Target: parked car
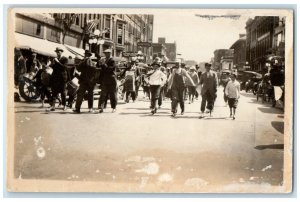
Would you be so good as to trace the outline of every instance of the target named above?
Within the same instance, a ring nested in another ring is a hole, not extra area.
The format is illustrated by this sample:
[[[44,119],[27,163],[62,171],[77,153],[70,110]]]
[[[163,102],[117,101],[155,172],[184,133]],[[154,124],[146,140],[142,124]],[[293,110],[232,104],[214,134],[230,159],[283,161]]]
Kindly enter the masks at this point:
[[[230,79],[230,77],[231,71],[229,70],[222,70],[220,73],[219,85],[222,85],[224,88],[225,86]]]
[[[252,82],[257,82],[261,80],[262,79],[262,75],[259,73],[252,71],[239,71],[238,74],[238,80],[240,81],[241,85],[241,90],[246,90],[247,93],[249,89],[253,89],[251,88],[253,87],[249,88],[250,87],[249,82],[252,86]],[[247,90],[246,88],[247,85]],[[252,80],[254,81],[251,81]]]

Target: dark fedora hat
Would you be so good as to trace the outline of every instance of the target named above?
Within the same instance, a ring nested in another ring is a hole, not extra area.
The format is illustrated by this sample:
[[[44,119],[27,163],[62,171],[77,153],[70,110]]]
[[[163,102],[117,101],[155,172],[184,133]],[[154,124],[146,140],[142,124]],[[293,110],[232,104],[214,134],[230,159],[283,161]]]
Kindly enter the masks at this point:
[[[213,65],[210,63],[205,63],[205,67],[211,67]]]
[[[87,50],[85,50],[85,55],[91,56],[92,55],[91,51]]]
[[[56,47],[57,48],[53,51],[58,52],[64,52],[64,50],[62,48]]]

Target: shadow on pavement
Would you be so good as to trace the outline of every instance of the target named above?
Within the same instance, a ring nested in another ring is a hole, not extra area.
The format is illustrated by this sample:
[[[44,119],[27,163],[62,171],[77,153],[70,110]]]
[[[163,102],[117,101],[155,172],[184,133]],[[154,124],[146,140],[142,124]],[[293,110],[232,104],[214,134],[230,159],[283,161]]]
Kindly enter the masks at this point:
[[[29,108],[31,109],[36,108],[34,109],[40,108],[40,109],[42,108],[35,106],[37,105],[31,105],[27,106],[16,106],[13,108],[22,108],[26,109]],[[28,103],[31,104],[38,104],[36,103]]]
[[[214,120],[219,119],[224,119],[225,120],[230,118],[228,117],[205,117],[201,119],[208,120],[212,120],[210,119]]]
[[[149,112],[150,108],[144,107],[146,108],[126,108],[124,109],[128,109],[131,110],[129,109],[138,110],[148,110]],[[171,110],[168,108],[159,108],[158,111],[161,110]]]
[[[271,123],[272,127],[278,131],[279,132],[283,134],[284,134],[284,122],[278,121],[272,121]]]
[[[39,113],[44,111],[36,110],[24,110],[22,111],[15,111],[15,113]]]
[[[260,150],[271,149],[284,149],[284,144],[272,144],[268,145],[259,145],[253,148]]]
[[[279,114],[283,114],[283,111],[278,111],[280,110],[271,107],[267,108],[258,107],[259,110],[263,113]]]
[[[248,93],[244,92],[240,92],[240,95],[250,98],[254,98],[256,96],[251,92]],[[255,100],[256,100],[256,99],[255,98]]]

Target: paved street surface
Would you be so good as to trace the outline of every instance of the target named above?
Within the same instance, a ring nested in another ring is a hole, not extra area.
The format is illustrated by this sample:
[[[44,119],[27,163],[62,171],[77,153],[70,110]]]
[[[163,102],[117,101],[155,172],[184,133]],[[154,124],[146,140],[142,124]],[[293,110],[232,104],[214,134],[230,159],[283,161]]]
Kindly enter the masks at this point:
[[[46,113],[45,109],[39,108],[40,103],[16,103],[15,113],[16,117],[16,135],[15,174],[16,178],[29,179],[46,179],[76,181],[95,181],[111,183],[124,183],[128,185],[128,191],[135,191],[146,190],[151,186],[156,187],[151,190],[164,191],[171,190],[173,186],[179,186],[182,191],[188,190],[199,191],[205,190],[205,186],[218,185],[226,187],[244,184],[281,185],[283,180],[283,110],[276,108],[272,108],[270,104],[262,104],[261,101],[257,102],[253,94],[242,92],[238,107],[236,120],[229,119],[229,109],[223,102],[223,88],[219,88],[218,95],[213,116],[199,119],[200,100],[196,100],[193,104],[186,103],[186,113],[175,118],[170,117],[170,100],[164,101],[162,108],[154,115],[150,115],[149,102],[140,96],[138,102],[125,104],[122,100],[119,104],[116,113],[111,113],[110,107],[102,114],[87,114],[87,101],[83,105],[82,114],[73,114],[71,110],[66,111],[58,110],[52,113]],[[98,103],[96,99],[94,104],[96,107]]]

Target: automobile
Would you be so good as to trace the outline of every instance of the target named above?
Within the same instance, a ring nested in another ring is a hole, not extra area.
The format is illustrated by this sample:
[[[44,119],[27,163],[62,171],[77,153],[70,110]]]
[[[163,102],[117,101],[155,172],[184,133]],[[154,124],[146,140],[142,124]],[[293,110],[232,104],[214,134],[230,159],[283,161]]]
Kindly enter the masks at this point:
[[[253,81],[254,82],[258,81],[262,79],[262,74],[252,71],[239,71],[238,74],[238,80],[240,81],[241,85],[241,90],[245,90],[246,88],[246,83],[248,83]]]
[[[231,71],[229,70],[222,70],[220,73],[220,75],[219,84],[223,86],[224,88],[225,86],[226,85],[230,78]]]
[[[176,61],[166,61],[168,62],[164,62],[165,67],[168,69],[172,69],[172,66],[173,68],[176,64]]]

